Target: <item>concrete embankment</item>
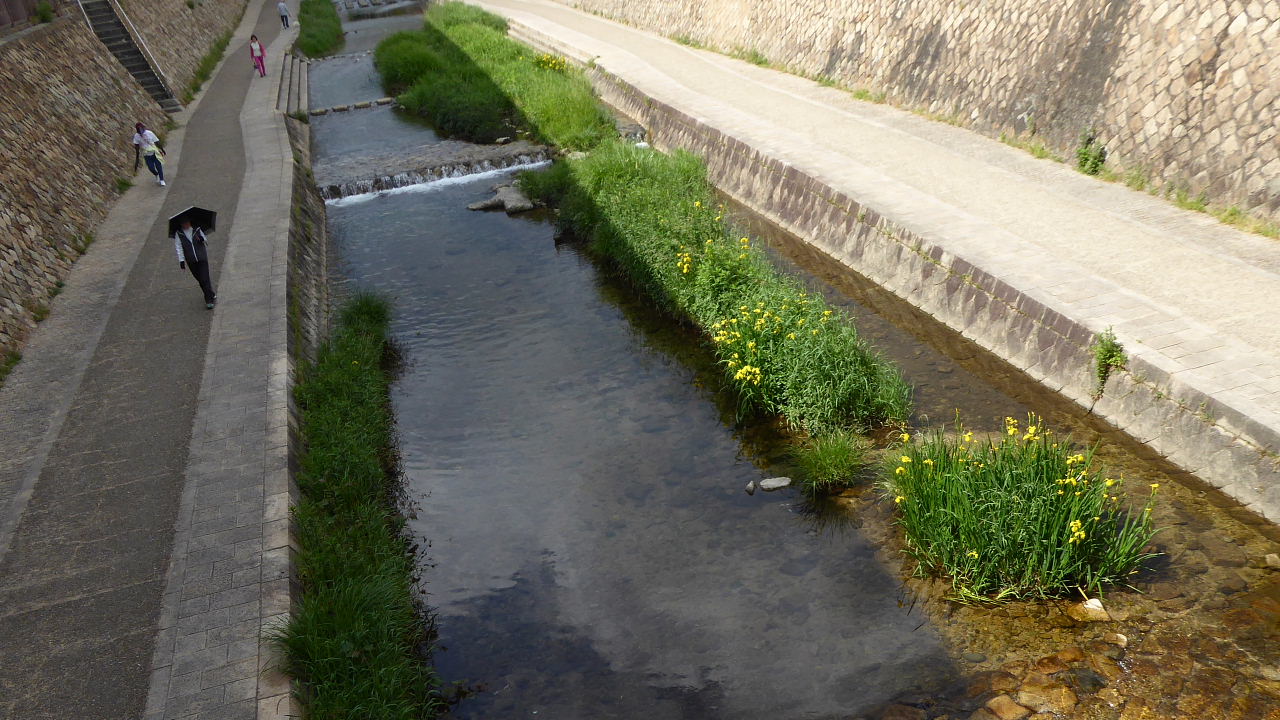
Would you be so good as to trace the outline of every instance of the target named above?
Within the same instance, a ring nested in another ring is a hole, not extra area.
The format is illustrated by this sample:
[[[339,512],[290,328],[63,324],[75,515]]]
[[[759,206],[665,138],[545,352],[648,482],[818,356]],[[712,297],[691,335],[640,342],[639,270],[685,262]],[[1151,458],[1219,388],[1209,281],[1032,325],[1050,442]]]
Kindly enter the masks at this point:
[[[704,156],[717,187],[849,267],[897,294],[1046,385],[1079,403],[1272,521],[1280,520],[1280,330],[1254,309],[1280,299],[1280,246],[1265,238],[1247,235],[1143,194],[1100,182],[981,137],[882,106],[859,102],[838,90],[676,43],[553,4],[495,0],[482,5],[507,16],[518,39],[586,64],[604,100],[645,125],[657,147],[687,149]],[[1096,403],[1092,341],[1111,326],[1128,352],[1127,370],[1113,374]]]

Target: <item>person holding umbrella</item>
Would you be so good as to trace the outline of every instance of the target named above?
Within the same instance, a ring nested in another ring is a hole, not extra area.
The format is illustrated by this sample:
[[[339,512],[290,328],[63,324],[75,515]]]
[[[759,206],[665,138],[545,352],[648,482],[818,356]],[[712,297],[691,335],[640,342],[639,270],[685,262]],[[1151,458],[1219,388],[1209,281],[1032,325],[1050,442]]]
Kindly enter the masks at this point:
[[[169,219],[168,228],[175,242],[175,248],[180,268],[188,269],[199,284],[203,293],[207,309],[213,309],[217,297],[210,278],[206,232],[213,232],[215,227],[216,212],[196,207],[190,207]]]

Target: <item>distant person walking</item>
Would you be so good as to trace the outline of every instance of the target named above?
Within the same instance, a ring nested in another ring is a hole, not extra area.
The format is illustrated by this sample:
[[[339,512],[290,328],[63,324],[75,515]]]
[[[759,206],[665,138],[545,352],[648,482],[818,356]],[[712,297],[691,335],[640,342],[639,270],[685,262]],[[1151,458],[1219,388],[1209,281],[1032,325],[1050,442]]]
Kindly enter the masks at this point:
[[[165,186],[163,160],[165,153],[157,136],[139,121],[135,126],[136,131],[132,141],[135,148],[135,173],[137,169],[139,153],[144,158],[148,169],[156,178],[158,186]]]
[[[205,234],[202,229],[194,226],[189,218],[182,218],[181,227],[174,235],[175,249],[181,268],[188,269],[199,284],[203,293],[207,309],[213,309],[216,297],[210,278]]]
[[[251,39],[249,45],[250,52],[254,66],[259,73],[260,77],[266,77],[265,60],[265,50],[256,35],[251,35]]]
[[[277,8],[281,19],[282,25],[285,29],[289,27],[289,9],[285,1],[286,0],[280,0],[277,4]]]

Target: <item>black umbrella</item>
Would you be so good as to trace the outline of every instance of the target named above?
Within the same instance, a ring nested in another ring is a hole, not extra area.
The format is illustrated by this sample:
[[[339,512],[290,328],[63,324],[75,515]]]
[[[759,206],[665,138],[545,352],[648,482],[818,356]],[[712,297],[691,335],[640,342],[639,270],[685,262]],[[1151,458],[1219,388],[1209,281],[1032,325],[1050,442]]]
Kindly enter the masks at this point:
[[[182,220],[189,220],[194,227],[202,229],[206,233],[214,232],[217,213],[214,211],[192,206],[171,217],[168,221],[168,235],[172,236],[181,229]]]

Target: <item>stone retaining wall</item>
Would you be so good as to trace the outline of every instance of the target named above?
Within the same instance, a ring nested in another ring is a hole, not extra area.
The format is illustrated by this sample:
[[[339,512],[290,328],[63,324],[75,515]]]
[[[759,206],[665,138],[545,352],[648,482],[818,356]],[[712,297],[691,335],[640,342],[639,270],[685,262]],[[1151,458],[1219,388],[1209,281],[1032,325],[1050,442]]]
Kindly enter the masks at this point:
[[[809,0],[559,0],[573,6],[660,33],[725,50],[755,50],[773,62],[810,75],[831,77],[846,85],[886,92],[891,102],[936,113],[992,135],[1032,131],[1061,154],[1071,158],[1083,129],[1095,126],[1116,165],[1221,202],[1280,219],[1280,51],[1280,0],[929,0],[852,0],[837,3]]]
[[[289,320],[289,355],[293,362],[315,359],[316,352],[328,334],[331,305],[329,286],[329,244],[324,201],[317,189],[311,167],[309,125],[286,117],[294,160],[292,186],[292,205],[289,235],[289,263],[287,293]]]
[[[1110,375],[1103,397],[1094,403],[1092,331],[983,270],[947,252],[939,238],[924,237],[809,175],[673,107],[644,94],[626,82],[595,67],[587,70],[602,99],[645,126],[656,148],[690,150],[705,159],[710,180],[720,190],[831,257],[912,304],[1029,375],[1139,440],[1273,522],[1279,522],[1280,464],[1266,449],[1280,447],[1278,434],[1139,358],[1130,358],[1128,369]],[[554,51],[559,49],[523,27],[516,33],[522,41]]]
[[[0,190],[0,353],[15,348],[35,322],[35,315],[79,255],[85,238],[107,213],[116,196],[115,179],[132,177],[133,153],[129,142],[133,123],[140,120],[157,129],[163,124],[165,115],[93,34],[78,12],[5,40],[0,46]]]

